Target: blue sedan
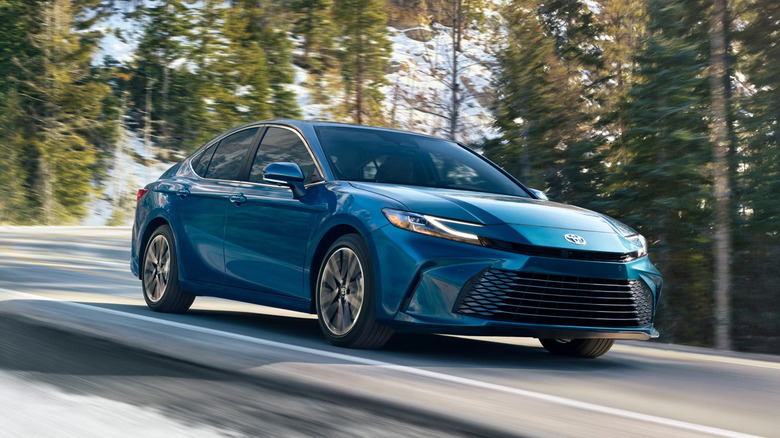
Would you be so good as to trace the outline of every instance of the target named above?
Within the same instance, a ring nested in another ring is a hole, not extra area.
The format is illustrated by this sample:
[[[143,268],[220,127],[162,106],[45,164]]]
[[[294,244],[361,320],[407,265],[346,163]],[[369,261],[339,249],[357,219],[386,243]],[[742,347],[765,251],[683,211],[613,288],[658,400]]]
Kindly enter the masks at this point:
[[[317,314],[323,334],[334,345],[356,348],[380,348],[395,331],[536,337],[551,353],[592,358],[606,353],[617,339],[647,339],[658,335],[652,326],[663,279],[648,259],[645,239],[629,227],[609,217],[577,207],[550,202],[540,191],[530,189],[476,152],[447,140],[393,130],[333,123],[271,120],[244,125],[217,136],[139,192],[132,239],[132,271],[142,282],[145,301],[153,311],[186,312],[197,295],[213,296]]]

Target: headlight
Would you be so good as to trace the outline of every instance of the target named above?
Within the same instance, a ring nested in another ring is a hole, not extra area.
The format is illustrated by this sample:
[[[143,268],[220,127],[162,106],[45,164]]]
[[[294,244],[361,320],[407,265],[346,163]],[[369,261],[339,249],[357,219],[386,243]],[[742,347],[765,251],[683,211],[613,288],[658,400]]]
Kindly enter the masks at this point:
[[[481,225],[436,217],[391,209],[383,209],[382,211],[390,223],[396,227],[415,232],[433,236],[477,245],[481,245],[480,239],[478,235],[453,229],[447,224],[456,224],[474,227],[481,227]]]
[[[606,217],[617,229],[622,236],[641,248],[637,252],[637,258],[647,255],[648,251],[647,241],[646,241],[645,237],[640,234],[635,230],[622,222],[610,217]]]
[[[626,236],[626,239],[642,247],[637,252],[637,258],[645,256],[648,252],[648,248],[646,238],[640,234],[635,234],[630,236]]]

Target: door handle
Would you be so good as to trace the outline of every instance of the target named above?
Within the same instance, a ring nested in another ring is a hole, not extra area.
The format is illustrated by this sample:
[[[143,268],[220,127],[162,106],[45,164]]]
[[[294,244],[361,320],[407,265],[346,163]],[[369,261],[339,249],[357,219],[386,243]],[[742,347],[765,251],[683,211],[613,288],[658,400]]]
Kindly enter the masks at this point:
[[[235,203],[233,204],[239,205],[247,201],[247,198],[242,194],[237,194],[229,197],[230,202]]]
[[[185,188],[186,189],[181,189],[177,191],[176,192],[177,195],[183,198],[189,195],[190,193],[190,191],[189,190]]]

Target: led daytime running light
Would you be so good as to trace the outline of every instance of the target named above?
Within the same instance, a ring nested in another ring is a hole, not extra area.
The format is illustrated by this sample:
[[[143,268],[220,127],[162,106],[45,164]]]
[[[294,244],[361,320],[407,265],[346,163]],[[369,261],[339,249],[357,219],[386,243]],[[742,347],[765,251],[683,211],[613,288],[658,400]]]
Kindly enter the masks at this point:
[[[637,257],[642,257],[648,254],[648,246],[645,237],[640,234],[636,234],[634,235],[625,237],[629,240],[642,246],[637,252]]]
[[[447,239],[481,246],[482,244],[478,235],[453,229],[446,223],[455,224],[459,224],[476,227],[480,227],[481,225],[429,216],[391,209],[382,209],[383,213],[391,224],[399,228],[419,233]]]

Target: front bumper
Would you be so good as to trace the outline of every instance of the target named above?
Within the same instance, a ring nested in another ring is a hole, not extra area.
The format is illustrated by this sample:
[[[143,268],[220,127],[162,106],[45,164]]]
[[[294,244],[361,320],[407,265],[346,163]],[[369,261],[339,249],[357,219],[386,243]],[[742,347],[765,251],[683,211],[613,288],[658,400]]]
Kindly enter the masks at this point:
[[[388,324],[400,331],[471,335],[488,335],[551,338],[590,338],[647,339],[659,336],[652,324],[663,280],[647,257],[624,263],[562,259],[522,255],[418,234],[386,225],[368,236],[374,253],[378,297],[377,318],[383,323]],[[606,324],[587,320],[580,324],[572,324],[570,319],[562,320],[567,324],[554,324],[555,318],[543,323],[531,318],[519,318],[523,323],[512,319],[464,313],[461,305],[466,294],[473,293],[473,283],[488,271],[497,271],[564,278],[604,279],[614,283],[640,285],[648,295],[645,305],[650,306],[649,313],[637,323],[622,325],[613,321]]]

